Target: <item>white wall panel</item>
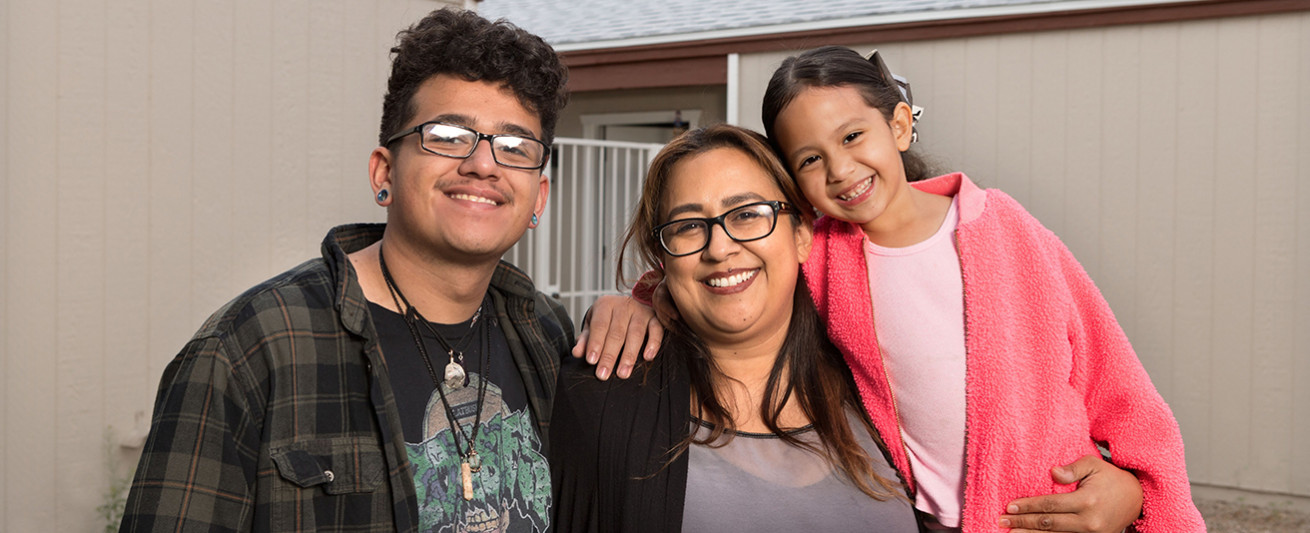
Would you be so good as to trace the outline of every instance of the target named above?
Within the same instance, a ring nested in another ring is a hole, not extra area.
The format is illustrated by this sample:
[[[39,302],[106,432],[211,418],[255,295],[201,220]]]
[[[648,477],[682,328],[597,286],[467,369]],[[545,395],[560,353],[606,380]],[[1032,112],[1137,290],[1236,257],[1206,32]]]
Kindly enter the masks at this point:
[[[979,124],[984,139],[990,134],[996,141],[987,144],[996,152],[983,165],[992,167],[979,176],[989,186],[1000,188],[1022,203],[1027,202],[1032,188],[1031,165],[1031,150],[1034,133],[1030,127],[1034,111],[1032,104],[1034,76],[1044,74],[1034,71],[1032,35],[1022,34],[999,37],[996,65],[997,75],[996,92],[989,96],[997,110],[995,123],[989,127],[986,123]],[[1025,147],[1022,149],[1000,149],[1003,147]],[[986,105],[986,101],[980,99],[979,105]],[[969,176],[978,174],[970,169]]]
[[[1214,210],[1216,177],[1214,167],[1216,117],[1214,111],[1217,105],[1215,89],[1219,69],[1215,63],[1217,23],[1207,22],[1184,26],[1180,29],[1179,78],[1176,100],[1178,110],[1177,133],[1180,148],[1175,155],[1179,178],[1175,203],[1178,232],[1174,234],[1176,258],[1172,265],[1174,293],[1172,338],[1175,349],[1171,370],[1174,402],[1189,407],[1175,412],[1181,426],[1192,475],[1200,480],[1209,477],[1208,462],[1202,459],[1210,456],[1211,403],[1223,400],[1211,394],[1212,363],[1214,356],[1211,324],[1214,313],[1214,244],[1215,215]]]
[[[308,107],[309,94],[308,67],[310,50],[309,43],[309,0],[291,0],[273,3],[273,13],[276,29],[273,36],[272,56],[275,74],[272,81],[273,115],[273,171],[264,191],[271,196],[270,231],[274,264],[290,266],[306,256],[315,241],[306,228],[308,214],[306,188],[309,184],[308,173],[310,128],[312,123]]]
[[[1064,231],[1060,234],[1067,246],[1074,249],[1099,250],[1103,168],[1102,129],[1107,126],[1102,119],[1109,113],[1117,113],[1114,109],[1105,107],[1100,84],[1106,69],[1101,59],[1105,43],[1105,32],[1076,32],[1070,34],[1067,43],[1065,102],[1067,127],[1064,131],[1066,173],[1062,181],[1065,187],[1063,204],[1058,207],[1064,220]],[[1082,266],[1095,278],[1101,272],[1102,260],[1097,253],[1081,259]]]
[[[56,360],[55,402],[54,479],[57,493],[55,530],[67,531],[93,518],[103,478],[99,450],[82,446],[82,442],[100,443],[103,424],[103,317],[100,306],[104,296],[103,259],[105,252],[103,228],[105,176],[102,171],[105,161],[105,54],[104,2],[97,0],[61,0],[58,5],[57,70],[57,133],[54,137],[57,153],[54,187],[50,189],[56,205],[56,276],[57,336],[53,344]]]
[[[1178,29],[1176,25],[1162,25],[1141,33],[1141,65],[1137,123],[1143,155],[1138,162],[1135,262],[1129,266],[1137,271],[1136,307],[1139,332],[1152,332],[1133,339],[1136,351],[1163,396],[1169,399],[1172,386],[1171,357],[1172,351],[1173,303],[1172,262],[1176,233],[1175,204],[1178,143],[1176,138],[1177,108],[1175,102],[1178,79]],[[1075,250],[1082,257],[1088,254]]]
[[[1216,248],[1214,259],[1216,314],[1212,322],[1215,357],[1210,390],[1223,399],[1212,405],[1212,426],[1220,429],[1209,434],[1214,455],[1208,458],[1212,477],[1200,481],[1236,486],[1245,478],[1253,447],[1261,446],[1252,440],[1251,397],[1255,386],[1251,379],[1253,341],[1255,266],[1258,262],[1253,245],[1256,213],[1254,174],[1256,162],[1256,132],[1259,127],[1256,114],[1248,106],[1222,105],[1215,109],[1216,123],[1224,126],[1215,130],[1217,152],[1213,155],[1216,175],[1224,177],[1223,188],[1217,190],[1215,210],[1224,222],[1215,226],[1214,240]],[[1218,31],[1215,61],[1225,74],[1216,81],[1216,93],[1218,102],[1249,102],[1256,70],[1258,19],[1244,19],[1220,25]]]
[[[1029,196],[1021,201],[1040,220],[1059,235],[1064,228],[1063,205],[1065,194],[1063,176],[1067,169],[1066,138],[1067,109],[1068,33],[1044,33],[1034,35],[1032,57],[1033,84],[1031,91],[1032,121],[1029,125],[1031,145],[1027,147],[1010,146],[998,148],[1008,150],[1027,151],[1030,157]],[[969,172],[968,162],[961,160],[957,168]],[[998,173],[1005,174],[1006,169],[998,169]],[[944,119],[951,120],[947,114]]]
[[[1295,317],[1298,321],[1292,346],[1293,364],[1294,396],[1291,415],[1293,449],[1291,475],[1291,491],[1298,494],[1310,494],[1310,467],[1310,438],[1310,385],[1310,336],[1310,327],[1305,327],[1303,321],[1310,316],[1310,280],[1306,279],[1305,273],[1310,272],[1310,207],[1310,186],[1307,182],[1307,176],[1310,172],[1310,134],[1306,130],[1310,125],[1310,99],[1301,96],[1297,101],[1295,112],[1297,128],[1297,143],[1295,147],[1296,197],[1297,213],[1295,250],[1296,256],[1294,290],[1296,305]],[[1310,49],[1310,17],[1301,17],[1298,33],[1300,40],[1295,49],[1302,51],[1297,60],[1297,93],[1304,95],[1310,88],[1310,53],[1304,52]]]
[[[968,94],[970,81],[962,75],[967,67],[967,49],[956,42],[940,42],[923,45],[932,57],[925,66],[929,69],[931,80],[926,84],[919,83],[916,87],[917,98],[926,98],[928,102],[934,102],[932,111],[938,119],[947,118],[955,127],[939,128],[922,127],[921,138],[927,139],[921,148],[926,155],[939,158],[945,167],[954,168],[963,157],[967,144],[966,133],[959,123],[960,118],[968,116],[965,101]],[[899,61],[893,64],[904,64],[895,68],[899,71],[907,71],[914,62],[912,58],[907,61]],[[928,134],[929,129],[934,133]]]
[[[58,135],[57,113],[58,61],[58,18],[51,15],[49,3],[37,0],[13,0],[5,3],[8,11],[7,110],[7,153],[6,178],[8,194],[4,215],[7,219],[6,300],[8,329],[6,337],[5,438],[4,474],[7,489],[3,521],[5,531],[39,531],[56,522],[57,493],[50,467],[58,458],[53,444],[57,439],[57,269],[58,177],[56,168],[61,152],[54,141]]]
[[[148,125],[149,155],[144,167],[149,176],[149,269],[150,274],[149,301],[151,375],[160,376],[165,365],[177,352],[199,323],[193,314],[192,267],[192,212],[196,203],[204,200],[193,195],[193,139],[197,133],[193,120],[194,102],[192,76],[194,65],[194,3],[165,0],[152,0],[149,13],[150,55]]]
[[[1118,120],[1105,120],[1101,128],[1101,151],[1098,155],[1101,173],[1096,179],[1101,184],[1100,215],[1100,233],[1103,237],[1098,248],[1080,255],[1100,256],[1099,267],[1092,275],[1129,338],[1136,339],[1136,270],[1130,267],[1137,245],[1136,225],[1138,168],[1140,157],[1146,157],[1137,125],[1140,111],[1138,96],[1141,85],[1139,53],[1142,28],[1133,26],[1109,28],[1104,31],[1102,54],[1115,60],[1102,62],[1100,82],[1095,85],[1099,88],[1104,115]]]
[[[234,25],[233,40],[234,59],[232,74],[232,147],[231,174],[226,182],[230,197],[240,215],[233,218],[230,233],[242,252],[243,258],[231,265],[230,283],[240,286],[250,286],[266,278],[280,266],[273,261],[273,213],[278,202],[272,184],[280,179],[274,171],[274,159],[278,153],[274,145],[274,94],[272,83],[276,70],[273,61],[274,31],[284,25],[274,23],[274,3],[261,0],[236,0],[234,18],[242,23]]]
[[[6,211],[0,213],[0,402],[7,398],[9,344],[6,340],[9,336],[8,307],[8,257],[10,252],[8,232],[9,224],[8,210],[9,184],[7,179],[0,183],[0,207]],[[0,172],[8,173],[9,165],[8,150],[9,96],[9,4],[0,5],[0,27],[5,33],[5,37],[0,37]],[[0,469],[0,514],[7,514],[7,473]],[[0,464],[4,463],[8,448],[8,439],[0,434]],[[0,428],[7,427],[7,410],[0,406]],[[0,519],[0,528],[5,524]]]
[[[192,303],[188,322],[196,325],[224,302],[233,297],[226,274],[233,269],[236,257],[233,252],[240,242],[254,235],[238,235],[232,230],[233,221],[242,215],[231,186],[235,156],[234,104],[235,100],[234,3],[228,0],[198,0],[194,2],[193,25],[190,32],[192,70],[178,81],[185,80],[192,98],[190,111],[191,127],[187,140],[190,144],[190,171],[193,203],[186,226],[190,229],[187,241],[190,245]]]
[[[104,380],[105,428],[112,428],[115,440],[129,439],[146,431],[159,374],[150,364],[150,312],[151,276],[149,271],[151,183],[148,165],[150,158],[150,6],[149,0],[127,0],[114,3],[114,8],[105,10],[105,125],[102,135],[104,156],[103,219],[105,242],[103,281],[104,300],[97,304],[104,321]],[[135,452],[112,447],[108,450],[119,463],[116,474],[122,475],[135,461]]]
[[[305,202],[305,218],[300,224],[302,231],[301,243],[314,245],[301,256],[316,250],[323,233],[340,219],[343,194],[347,184],[358,192],[358,185],[366,181],[364,173],[351,173],[352,181],[323,179],[323,177],[345,169],[348,163],[354,163],[349,167],[356,169],[366,154],[356,153],[344,153],[338,142],[344,127],[342,108],[338,103],[342,100],[344,80],[342,73],[345,43],[342,38],[346,22],[344,15],[345,4],[351,0],[314,0],[307,26],[306,43],[310,52],[307,58],[307,96],[306,100],[307,126],[301,135],[307,144],[303,149],[307,157],[304,189],[308,194],[301,195]],[[380,108],[380,100],[374,107]]]
[[[1000,55],[1000,37],[971,40],[963,49],[964,54],[962,72],[967,83],[959,84],[963,91],[962,106],[964,125],[960,132],[963,139],[963,157],[967,160],[977,162],[977,170],[971,170],[971,177],[976,174],[981,180],[991,183],[1000,179],[996,163],[998,151],[998,132],[995,126],[1000,117],[997,95],[1001,84],[1000,76],[1002,59]]]
[[[1256,214],[1254,238],[1256,255],[1254,337],[1252,352],[1252,475],[1248,484],[1278,491],[1290,490],[1291,459],[1293,450],[1291,409],[1293,392],[1294,330],[1307,322],[1295,318],[1294,286],[1300,276],[1294,271],[1296,211],[1310,207],[1296,205],[1294,192],[1298,181],[1296,162],[1298,127],[1294,110],[1304,96],[1297,91],[1299,56],[1307,52],[1297,49],[1299,20],[1289,17],[1270,17],[1260,21],[1258,28],[1258,66],[1251,93],[1258,122],[1255,175]],[[1300,176],[1304,187],[1306,176]]]

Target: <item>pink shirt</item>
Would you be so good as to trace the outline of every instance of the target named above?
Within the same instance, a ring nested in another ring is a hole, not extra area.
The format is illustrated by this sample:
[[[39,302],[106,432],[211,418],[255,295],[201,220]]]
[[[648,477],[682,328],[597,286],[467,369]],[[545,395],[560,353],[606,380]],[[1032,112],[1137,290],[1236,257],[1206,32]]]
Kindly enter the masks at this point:
[[[955,198],[960,216],[955,235],[963,281],[966,331],[966,464],[962,526],[966,533],[1005,533],[996,523],[1009,501],[1020,497],[1070,492],[1076,487],[1052,481],[1050,467],[1071,463],[1083,455],[1098,453],[1094,442],[1107,443],[1116,465],[1135,473],[1143,489],[1143,516],[1133,525],[1142,533],[1203,533],[1206,527],[1192,500],[1180,430],[1165,401],[1159,396],[1105,300],[1069,250],[1012,198],[1000,191],[980,189],[960,172],[910,184],[921,191]],[[863,243],[866,236],[856,225],[824,216],[816,222],[812,251],[803,266],[807,285],[832,340],[847,359],[867,413],[886,442],[893,463],[913,491],[918,482],[902,438],[898,408],[875,331]]]
[[[900,417],[902,437],[918,487],[915,508],[935,516],[940,524],[952,528],[960,526],[965,468],[965,354],[963,282],[953,235],[959,220],[957,201],[953,200],[940,229],[928,239],[904,248],[886,248],[865,240],[864,245],[876,336],[881,349]]]

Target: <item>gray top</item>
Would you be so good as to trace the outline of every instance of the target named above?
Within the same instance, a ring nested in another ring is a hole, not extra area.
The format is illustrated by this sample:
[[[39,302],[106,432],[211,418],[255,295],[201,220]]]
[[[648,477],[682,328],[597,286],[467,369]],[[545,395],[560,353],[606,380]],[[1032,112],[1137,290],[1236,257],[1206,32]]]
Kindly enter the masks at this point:
[[[864,494],[823,458],[810,451],[787,444],[776,435],[736,432],[730,442],[719,449],[695,444],[688,449],[689,463],[683,525],[683,532],[841,531],[918,532],[910,501],[899,496],[880,502]],[[874,460],[875,472],[894,483],[899,479],[872,438],[859,428],[863,425],[852,415],[848,419],[864,448]],[[815,432],[808,426],[792,433],[803,441],[814,442]],[[710,434],[710,427],[693,419],[693,430],[700,439]]]

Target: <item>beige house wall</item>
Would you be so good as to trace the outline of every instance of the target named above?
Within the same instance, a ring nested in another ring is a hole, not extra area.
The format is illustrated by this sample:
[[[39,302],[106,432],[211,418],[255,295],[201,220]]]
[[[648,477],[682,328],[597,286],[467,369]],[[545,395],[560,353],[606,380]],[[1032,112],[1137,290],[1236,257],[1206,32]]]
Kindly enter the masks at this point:
[[[918,149],[936,159],[944,170],[962,170],[984,186],[1005,189],[1065,241],[1101,288],[1162,395],[1176,412],[1185,440],[1189,472],[1195,484],[1310,497],[1310,229],[1310,33],[1310,13],[1291,14],[906,43],[877,43],[892,69],[911,80],[917,103],[926,108]],[[786,53],[741,56],[742,125],[761,129],[759,105],[767,79]]]
[[[557,128],[557,137],[584,137],[582,116],[595,113],[694,110],[700,111],[701,124],[720,123],[726,119],[726,99],[724,85],[669,88],[598,91],[575,93],[571,95],[569,105],[561,114]]]
[[[318,244],[329,227],[343,222],[380,220],[384,213],[371,202],[366,173],[368,155],[374,145],[394,34],[443,3],[430,0],[199,1],[7,0],[0,6],[0,232],[0,469],[0,531],[94,531],[104,526],[95,509],[104,502],[111,479],[135,465],[162,369],[209,313],[247,287],[318,254]]]

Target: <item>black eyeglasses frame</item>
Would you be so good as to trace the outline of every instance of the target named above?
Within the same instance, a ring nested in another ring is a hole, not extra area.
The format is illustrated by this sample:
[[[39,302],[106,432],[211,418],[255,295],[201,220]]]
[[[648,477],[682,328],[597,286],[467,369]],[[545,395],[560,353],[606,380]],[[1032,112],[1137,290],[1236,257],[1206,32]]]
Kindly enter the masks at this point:
[[[465,126],[438,121],[429,121],[399,132],[387,139],[383,146],[388,146],[406,136],[421,132],[426,126],[439,125],[457,128],[470,132],[476,136],[476,140],[471,144],[469,152],[463,156],[441,153],[428,148],[423,141],[424,137],[420,136],[420,148],[430,154],[457,159],[468,159],[476,150],[478,145],[485,139],[494,148],[496,138],[514,138],[537,143],[542,146],[542,162],[534,166],[522,166],[503,163],[496,155],[496,150],[492,150],[493,159],[498,165],[508,168],[526,170],[538,170],[544,168],[550,158],[550,147],[538,139],[518,134],[486,134]]]
[[[776,201],[763,201],[747,203],[733,208],[715,217],[694,217],[675,219],[659,225],[652,229],[653,236],[659,243],[664,252],[673,257],[681,257],[699,253],[709,246],[712,236],[712,229],[715,224],[723,229],[726,236],[738,243],[750,242],[767,238],[776,230],[777,222],[781,214],[795,212],[788,202]],[[732,235],[725,222],[726,218],[734,212],[759,205],[769,205],[773,210],[773,219],[769,231],[760,236],[747,239],[739,239]],[[704,222],[707,228],[707,235],[704,245],[695,250],[680,254],[672,252],[664,241],[662,233],[663,229],[674,224],[697,220]]]

